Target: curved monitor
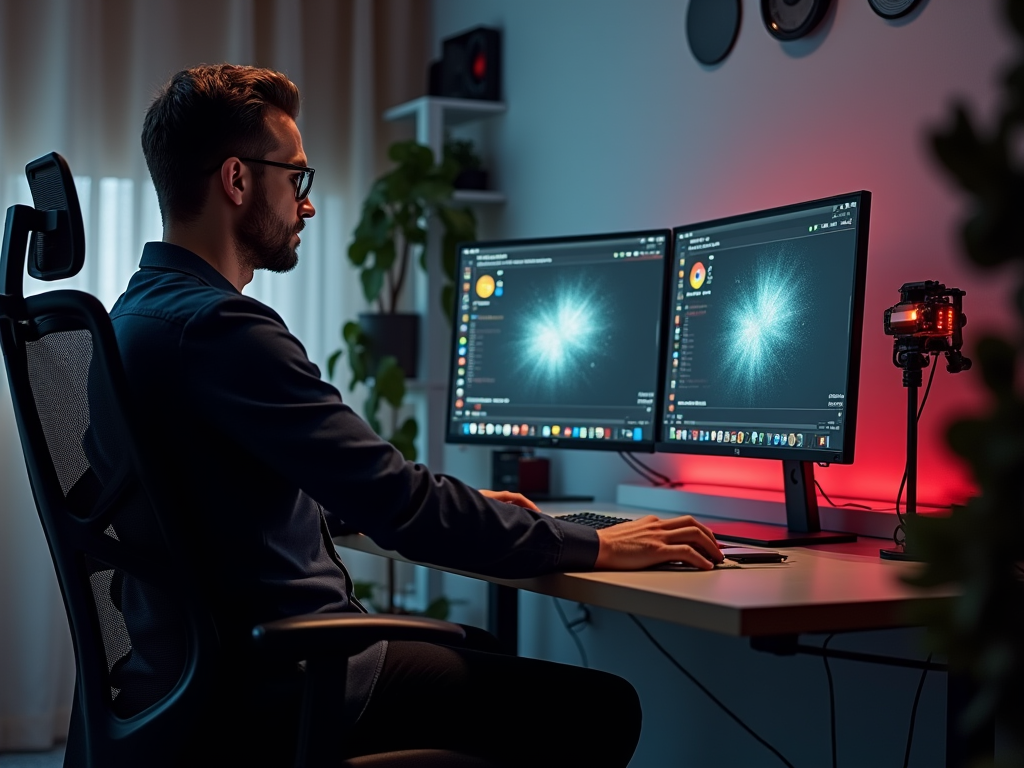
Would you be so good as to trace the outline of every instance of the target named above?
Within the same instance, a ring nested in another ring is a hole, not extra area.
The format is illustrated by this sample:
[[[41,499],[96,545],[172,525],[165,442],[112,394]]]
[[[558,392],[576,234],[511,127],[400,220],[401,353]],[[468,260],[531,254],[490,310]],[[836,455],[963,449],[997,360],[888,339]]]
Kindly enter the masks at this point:
[[[664,387],[660,411],[657,451],[846,464],[853,462],[870,201],[870,192],[863,191],[806,203],[680,227],[673,230],[673,254],[665,319],[666,335]]]
[[[467,243],[459,245],[446,440],[452,443],[642,451],[654,450],[665,264],[672,234],[667,229],[591,236]]]

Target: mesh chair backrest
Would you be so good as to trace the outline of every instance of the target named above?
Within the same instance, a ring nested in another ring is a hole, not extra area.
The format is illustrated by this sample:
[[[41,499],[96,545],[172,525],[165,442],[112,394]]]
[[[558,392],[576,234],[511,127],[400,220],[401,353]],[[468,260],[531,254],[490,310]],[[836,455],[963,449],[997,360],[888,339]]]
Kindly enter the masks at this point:
[[[49,314],[24,346],[29,387],[46,447],[46,457],[36,456],[37,461],[48,459],[57,487],[49,495],[59,489],[63,503],[51,505],[50,516],[61,516],[81,530],[72,543],[79,563],[73,578],[82,579],[93,605],[103,659],[93,659],[107,675],[112,711],[125,718],[147,709],[169,693],[184,672],[187,648],[186,618],[161,584],[168,574],[154,574],[154,566],[172,562],[151,503],[136,473],[136,444],[128,431],[120,398],[95,352],[94,336],[90,328],[66,328],[74,319]]]
[[[153,494],[155,474],[146,462],[144,439],[132,428],[131,403],[109,317],[95,298],[75,291],[55,291],[26,298],[24,316],[12,323],[0,318],[0,331],[16,413],[38,511],[53,556],[75,642],[79,679],[77,706],[82,710],[82,730],[89,734],[91,763],[109,765],[153,764],[170,757],[200,707],[204,688],[195,681],[216,666],[217,641],[214,628],[185,564],[189,556],[174,533],[164,496]],[[167,755],[154,756],[154,744],[166,743]]]

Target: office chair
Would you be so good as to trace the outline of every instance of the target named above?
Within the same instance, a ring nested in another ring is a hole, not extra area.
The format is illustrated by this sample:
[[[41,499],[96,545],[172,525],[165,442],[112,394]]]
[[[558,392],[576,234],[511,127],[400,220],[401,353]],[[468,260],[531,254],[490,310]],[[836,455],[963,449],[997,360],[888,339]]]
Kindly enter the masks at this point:
[[[217,733],[218,718],[206,723],[228,660],[188,544],[188,534],[161,501],[165,480],[148,457],[146,437],[134,428],[132,403],[109,316],[97,299],[79,291],[57,290],[25,298],[22,281],[26,263],[29,275],[48,282],[78,274],[84,262],[84,231],[77,195],[67,163],[54,152],[26,166],[35,208],[18,204],[8,209],[0,261],[0,336],[16,417],[34,497],[57,574],[73,638],[77,675],[65,767],[127,768],[224,763],[232,745],[211,749],[206,739]],[[294,765],[484,768],[490,764],[471,756],[439,750],[395,752],[341,761],[340,709],[347,658],[383,638],[454,644],[465,636],[458,625],[419,618],[354,614],[311,614],[268,623],[253,629],[253,654],[273,665],[305,663],[304,688]]]

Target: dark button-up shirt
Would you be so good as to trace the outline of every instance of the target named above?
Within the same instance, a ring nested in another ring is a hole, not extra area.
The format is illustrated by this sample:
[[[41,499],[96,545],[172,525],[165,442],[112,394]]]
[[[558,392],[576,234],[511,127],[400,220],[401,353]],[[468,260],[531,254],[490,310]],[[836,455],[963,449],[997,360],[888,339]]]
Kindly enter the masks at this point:
[[[192,533],[215,600],[231,615],[220,617],[243,636],[258,622],[308,612],[353,610],[351,584],[332,545],[328,530],[341,523],[412,559],[496,576],[521,577],[559,570],[592,569],[598,551],[597,533],[486,498],[457,480],[407,461],[345,404],[272,309],[240,293],[207,262],[186,249],[166,243],[147,243],[139,268],[111,314],[126,373],[148,434],[156,441],[166,475],[173,479],[174,504]]]

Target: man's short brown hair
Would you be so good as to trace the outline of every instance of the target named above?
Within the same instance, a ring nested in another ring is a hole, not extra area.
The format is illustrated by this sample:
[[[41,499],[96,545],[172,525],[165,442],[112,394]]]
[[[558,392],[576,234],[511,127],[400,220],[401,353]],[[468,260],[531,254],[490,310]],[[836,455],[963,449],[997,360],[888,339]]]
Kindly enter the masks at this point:
[[[270,108],[279,108],[295,120],[299,111],[299,91],[285,75],[269,69],[222,64],[199,66],[178,72],[159,93],[147,112],[142,133],[142,148],[155,186],[164,223],[170,221],[186,222],[197,217],[205,204],[210,176],[229,156],[261,158],[276,148],[276,142],[265,121]]]

